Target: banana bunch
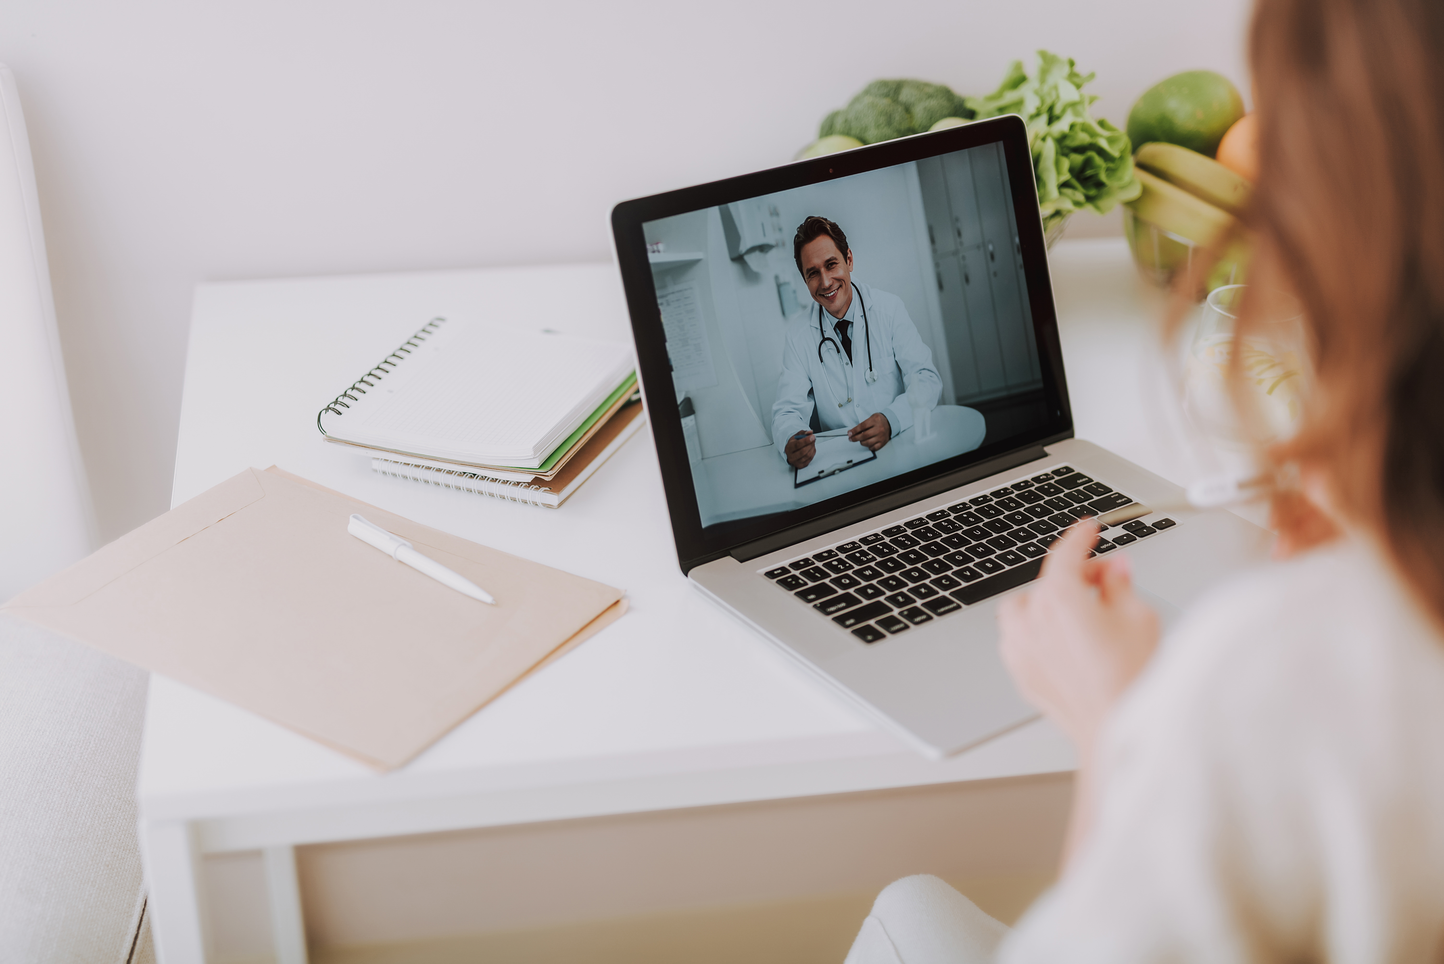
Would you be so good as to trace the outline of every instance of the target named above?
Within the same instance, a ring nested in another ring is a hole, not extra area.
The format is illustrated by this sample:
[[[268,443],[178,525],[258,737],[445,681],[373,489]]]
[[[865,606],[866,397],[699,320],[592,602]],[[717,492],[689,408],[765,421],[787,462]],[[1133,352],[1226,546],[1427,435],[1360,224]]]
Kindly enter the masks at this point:
[[[1251,193],[1250,182],[1207,156],[1175,144],[1156,142],[1141,145],[1134,157],[1135,170],[1143,188],[1139,197],[1126,205],[1125,231],[1138,266],[1157,282],[1167,282],[1176,270],[1186,265],[1197,250],[1209,246],[1233,228]],[[1245,252],[1232,247],[1216,266],[1208,282],[1209,289],[1220,284],[1239,283]]]

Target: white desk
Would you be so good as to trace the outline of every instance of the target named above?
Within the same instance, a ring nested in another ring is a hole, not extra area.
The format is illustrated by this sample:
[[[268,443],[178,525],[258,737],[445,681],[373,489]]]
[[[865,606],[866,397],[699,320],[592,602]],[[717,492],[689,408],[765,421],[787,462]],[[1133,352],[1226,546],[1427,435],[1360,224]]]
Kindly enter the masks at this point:
[[[279,961],[305,960],[292,849],[297,844],[1062,771],[1074,766],[1070,749],[1052,727],[1036,722],[943,763],[929,761],[875,728],[694,591],[678,569],[650,433],[638,434],[558,511],[512,504],[372,474],[367,459],[320,439],[315,412],[432,315],[526,318],[535,326],[628,338],[620,285],[609,265],[571,268],[348,277],[201,286],[195,299],[173,495],[177,504],[246,468],[273,464],[435,527],[629,590],[632,612],[567,657],[503,695],[402,770],[384,776],[273,724],[162,677],[151,683],[139,787],[142,841],[158,952],[166,964],[204,960],[206,943],[196,887],[202,854],[257,849],[265,851]],[[1139,378],[1146,323],[1161,299],[1138,281],[1121,241],[1062,244],[1053,256],[1059,311],[1078,432],[1166,476],[1182,480],[1179,462],[1160,457],[1139,414],[1149,407]],[[598,306],[592,318],[574,310],[583,302]]]
[[[953,405],[942,405],[930,412],[931,434],[924,440],[915,428],[898,434],[877,452],[876,458],[840,473],[795,487],[795,473],[771,444],[701,460],[692,467],[703,525],[805,507],[976,449],[981,445],[987,431],[982,415],[974,409]]]

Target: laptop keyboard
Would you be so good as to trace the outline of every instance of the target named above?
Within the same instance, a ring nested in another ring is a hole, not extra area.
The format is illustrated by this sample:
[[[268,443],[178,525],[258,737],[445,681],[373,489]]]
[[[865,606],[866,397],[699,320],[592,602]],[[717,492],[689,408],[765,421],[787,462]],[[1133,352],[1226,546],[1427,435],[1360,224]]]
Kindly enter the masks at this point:
[[[766,578],[868,644],[950,614],[1037,578],[1049,547],[1068,525],[1091,515],[1105,528],[1090,555],[1106,553],[1177,525],[1172,519],[1141,520],[1152,511],[1124,494],[1067,466],[1060,466],[960,502],[838,544],[762,572]]]

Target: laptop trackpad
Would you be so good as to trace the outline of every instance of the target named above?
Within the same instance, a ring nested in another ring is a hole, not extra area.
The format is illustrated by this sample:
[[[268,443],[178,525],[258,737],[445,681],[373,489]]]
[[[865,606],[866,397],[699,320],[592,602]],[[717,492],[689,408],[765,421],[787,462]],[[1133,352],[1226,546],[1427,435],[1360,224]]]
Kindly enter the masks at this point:
[[[1143,601],[1159,614],[1162,632],[1166,634],[1172,630],[1182,616],[1182,612],[1179,608],[1162,597],[1135,583],[1134,590]]]

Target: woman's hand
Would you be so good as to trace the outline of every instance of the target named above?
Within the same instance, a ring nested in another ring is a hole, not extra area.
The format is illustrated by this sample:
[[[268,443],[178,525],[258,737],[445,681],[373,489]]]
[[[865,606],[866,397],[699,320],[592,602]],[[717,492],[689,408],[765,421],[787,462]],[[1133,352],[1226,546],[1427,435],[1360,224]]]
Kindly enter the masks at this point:
[[[1005,600],[1000,610],[1001,650],[1004,661],[1023,695],[1071,738],[1084,761],[1089,761],[1100,729],[1120,697],[1147,664],[1159,642],[1159,617],[1132,591],[1130,565],[1122,552],[1113,557],[1087,558],[1099,530],[1091,519],[1076,523],[1053,545],[1034,588]]]

